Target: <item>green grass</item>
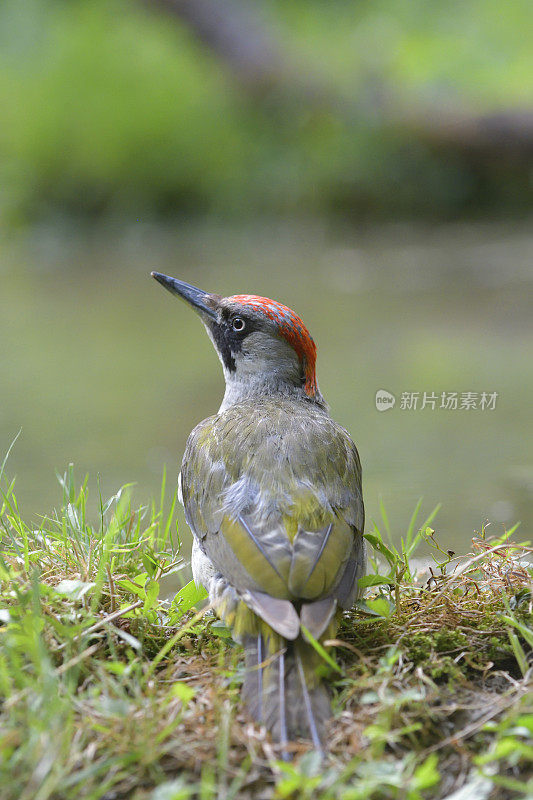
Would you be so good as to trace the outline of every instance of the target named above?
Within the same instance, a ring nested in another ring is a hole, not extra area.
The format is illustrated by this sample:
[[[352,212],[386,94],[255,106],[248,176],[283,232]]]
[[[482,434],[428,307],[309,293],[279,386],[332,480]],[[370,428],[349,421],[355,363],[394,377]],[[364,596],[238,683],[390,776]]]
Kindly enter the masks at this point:
[[[323,764],[304,742],[294,744],[294,761],[286,765],[264,731],[250,723],[238,702],[242,670],[240,650],[206,607],[198,611],[204,596],[192,586],[174,524],[175,497],[165,506],[165,480],[159,502],[133,509],[127,486],[108,499],[98,498],[99,513],[95,521],[87,516],[88,481],[77,487],[71,467],[59,478],[62,495],[60,510],[37,525],[26,522],[2,468],[0,599],[0,794],[4,800],[38,800],[124,798],[163,800],[264,797],[357,800],[442,798],[463,784],[470,798],[532,797],[533,707],[527,695],[533,639],[528,546],[510,544],[511,531],[493,541],[481,536],[474,540],[472,553],[460,560],[434,543],[431,571],[418,569],[412,557],[419,542],[433,543],[432,515],[419,526],[416,512],[399,546],[388,540],[388,516],[366,536],[375,549],[364,602],[346,616],[324,664],[333,686],[335,716],[329,730],[329,756]],[[173,576],[177,593],[172,601],[159,599],[161,581]]]

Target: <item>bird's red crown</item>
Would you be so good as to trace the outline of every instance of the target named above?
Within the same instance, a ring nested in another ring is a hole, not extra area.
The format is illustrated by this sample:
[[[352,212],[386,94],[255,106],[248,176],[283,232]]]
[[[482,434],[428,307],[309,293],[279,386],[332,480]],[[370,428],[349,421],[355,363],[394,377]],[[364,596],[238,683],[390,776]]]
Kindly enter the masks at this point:
[[[290,308],[276,301],[256,295],[235,295],[229,299],[245,306],[249,306],[259,311],[271,320],[276,323],[282,336],[293,347],[304,367],[306,379],[304,388],[307,395],[313,397],[318,391],[315,369],[317,351],[316,346],[309,332],[300,317]]]

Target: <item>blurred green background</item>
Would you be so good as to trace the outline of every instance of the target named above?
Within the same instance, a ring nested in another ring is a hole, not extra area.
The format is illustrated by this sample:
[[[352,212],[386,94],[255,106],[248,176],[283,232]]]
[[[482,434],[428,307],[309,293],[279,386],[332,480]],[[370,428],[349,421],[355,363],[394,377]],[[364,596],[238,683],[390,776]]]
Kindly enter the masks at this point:
[[[0,449],[4,452],[22,427],[7,470],[16,475],[20,504],[31,513],[48,513],[59,499],[54,473],[73,460],[79,476],[100,473],[104,494],[134,480],[139,502],[157,493],[164,463],[173,486],[187,434],[197,421],[216,410],[223,391],[219,365],[199,321],[148,277],[153,268],[222,294],[249,292],[271,296],[301,313],[319,346],[318,377],[335,417],[350,430],[362,453],[368,516],[376,516],[381,495],[397,534],[422,495],[425,509],[444,503],[435,525],[444,544],[460,549],[487,519],[496,530],[522,519],[525,537],[533,508],[533,465],[531,457],[533,323],[532,319],[533,21],[530,0],[449,2],[420,0],[241,2],[234,0],[107,0],[4,0],[0,6],[0,193],[1,367]],[[495,411],[402,410],[398,403],[402,392],[499,392]],[[396,394],[397,407],[383,414],[375,409],[375,393],[380,388]]]

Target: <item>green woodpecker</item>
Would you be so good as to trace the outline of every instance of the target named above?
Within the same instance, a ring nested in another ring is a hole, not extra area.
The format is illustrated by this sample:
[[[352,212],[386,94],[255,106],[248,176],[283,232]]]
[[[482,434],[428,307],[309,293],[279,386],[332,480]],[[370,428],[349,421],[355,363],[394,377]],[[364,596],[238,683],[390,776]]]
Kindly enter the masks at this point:
[[[252,716],[265,725],[285,750],[288,740],[301,736],[310,738],[318,750],[323,748],[324,724],[331,714],[328,691],[318,674],[321,658],[312,642],[334,638],[341,610],[351,608],[358,593],[358,581],[365,571],[364,520],[360,461],[356,447],[346,430],[331,419],[315,376],[316,346],[299,316],[280,303],[255,295],[218,296],[155,271],[152,276],[173,294],[186,301],[199,315],[223,365],[226,388],[219,412],[201,422],[189,435],[179,480],[186,519],[193,535],[192,568],[195,582],[204,586],[216,611],[244,647],[247,672],[242,693]]]

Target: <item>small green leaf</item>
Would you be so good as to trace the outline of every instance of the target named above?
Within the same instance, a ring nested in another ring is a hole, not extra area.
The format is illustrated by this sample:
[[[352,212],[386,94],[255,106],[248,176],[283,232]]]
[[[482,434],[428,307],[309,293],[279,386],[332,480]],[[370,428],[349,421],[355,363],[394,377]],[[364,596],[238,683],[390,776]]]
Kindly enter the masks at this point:
[[[430,788],[435,785],[440,781],[440,774],[438,770],[438,755],[434,753],[429,755],[427,759],[419,766],[416,769],[413,776],[413,781],[414,785],[417,790],[424,790]]]
[[[171,691],[172,694],[180,699],[184,707],[187,706],[191,699],[195,696],[196,692],[192,687],[183,682],[177,682],[173,684]]]
[[[141,554],[142,563],[147,573],[151,578],[156,573],[158,566],[157,561],[152,553],[146,553]]]
[[[372,616],[376,616],[386,618],[390,617],[394,610],[394,605],[386,598],[382,594],[376,598],[357,602],[356,607],[360,610]]]
[[[358,586],[361,588],[365,588],[373,586],[382,585],[394,585],[394,580],[388,577],[375,574],[373,575],[367,575],[359,579],[358,580]]]
[[[197,587],[194,581],[190,581],[177,593],[172,602],[172,609],[177,611],[182,615],[206,599],[208,595],[206,590],[201,586]]]
[[[231,638],[231,631],[222,621],[216,620],[211,624],[209,629],[211,633],[221,638],[227,639]]]
[[[104,663],[105,669],[112,673],[120,676],[124,674],[125,670],[127,669],[127,665],[122,662],[118,661],[108,662]]]
[[[143,611],[145,612],[151,609],[155,603],[158,597],[159,593],[159,583],[153,579],[149,578],[145,585],[145,592],[146,598],[143,607]]]

